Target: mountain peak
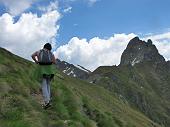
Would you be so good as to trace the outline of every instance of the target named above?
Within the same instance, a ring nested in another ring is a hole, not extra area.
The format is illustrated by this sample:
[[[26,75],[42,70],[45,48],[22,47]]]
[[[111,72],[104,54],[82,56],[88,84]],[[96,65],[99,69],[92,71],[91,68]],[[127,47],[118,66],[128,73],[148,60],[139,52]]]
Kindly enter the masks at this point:
[[[129,41],[128,46],[131,45],[133,45],[138,43],[142,40],[139,39],[139,37],[135,37]]]
[[[163,56],[159,54],[159,53],[156,47],[153,43],[151,39],[148,39],[147,42],[140,40],[139,37],[134,37],[136,38],[131,39],[128,44],[126,49],[124,51],[121,57],[121,60],[120,65],[124,65],[131,64],[132,66],[136,64],[137,63],[143,62],[146,61],[150,61],[158,63],[160,62],[164,62],[165,60]]]

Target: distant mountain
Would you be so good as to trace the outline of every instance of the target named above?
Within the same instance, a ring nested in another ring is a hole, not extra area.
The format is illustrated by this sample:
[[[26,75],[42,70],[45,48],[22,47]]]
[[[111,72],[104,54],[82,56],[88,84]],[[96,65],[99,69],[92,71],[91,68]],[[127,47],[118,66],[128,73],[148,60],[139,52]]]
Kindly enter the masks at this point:
[[[89,74],[92,72],[79,65],[77,65],[77,66],[64,61],[60,61],[58,58],[56,61],[57,69],[58,69],[69,76],[74,77],[81,79],[87,79],[89,75]]]
[[[170,62],[168,61],[166,62],[163,56],[159,54],[158,50],[151,40],[148,40],[147,42],[140,40],[137,36],[128,43],[127,47],[123,53],[121,57],[121,62],[119,66],[105,66],[99,67],[93,72],[92,72],[87,80],[95,85],[98,85],[103,87],[120,97],[125,103],[129,103],[132,107],[142,112],[152,120],[161,125],[165,127],[170,127]]]
[[[165,62],[165,60],[163,56],[159,54],[159,53],[155,45],[153,45],[152,41],[150,39],[146,42],[141,40],[137,37],[136,37],[131,40],[130,41],[127,46],[127,47],[124,51],[121,57],[121,60],[120,65],[126,65],[131,64],[133,66],[137,63],[148,61],[151,61],[155,63]]]

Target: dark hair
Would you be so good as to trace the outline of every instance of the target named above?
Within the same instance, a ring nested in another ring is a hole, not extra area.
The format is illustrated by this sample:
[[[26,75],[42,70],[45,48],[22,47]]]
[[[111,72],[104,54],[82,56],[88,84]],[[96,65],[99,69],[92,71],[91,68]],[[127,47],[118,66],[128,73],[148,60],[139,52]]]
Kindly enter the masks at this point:
[[[43,48],[47,49],[51,51],[52,47],[50,43],[46,43]]]

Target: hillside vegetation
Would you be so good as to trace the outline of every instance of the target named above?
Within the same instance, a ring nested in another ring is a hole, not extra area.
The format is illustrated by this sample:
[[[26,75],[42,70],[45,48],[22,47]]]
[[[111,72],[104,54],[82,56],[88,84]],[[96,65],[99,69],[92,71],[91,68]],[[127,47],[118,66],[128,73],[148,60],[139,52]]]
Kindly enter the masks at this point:
[[[169,86],[170,80],[170,74],[168,70],[168,64],[170,63],[162,63],[155,65],[154,63],[150,62],[144,62],[135,65],[133,67],[128,65],[120,66],[100,67],[90,76],[89,80],[100,86],[102,86],[111,92],[115,94],[121,98],[126,102],[127,102],[135,109],[141,112],[142,112],[151,119],[156,122],[163,126],[169,127],[170,125],[170,84]]]
[[[126,48],[122,54],[120,64],[117,66],[112,66],[100,67],[93,72],[89,78],[90,82],[93,82],[98,85],[103,87],[116,94],[130,104],[133,108],[138,110],[138,111],[142,112],[152,120],[161,125],[166,127],[170,127],[170,61],[165,61],[165,58],[161,55],[156,47],[150,39],[147,42],[139,39],[139,37],[134,37],[136,38],[131,39],[128,44]]]
[[[107,90],[100,86],[95,85],[78,79],[69,77],[59,72],[65,79],[61,79],[56,75],[54,80],[52,84],[52,107],[46,110],[42,109],[41,106],[42,99],[41,95],[40,84],[34,76],[34,72],[37,66],[33,63],[17,56],[1,48],[0,51],[0,127],[162,127],[155,123],[142,113],[134,108],[126,101],[116,94]]]

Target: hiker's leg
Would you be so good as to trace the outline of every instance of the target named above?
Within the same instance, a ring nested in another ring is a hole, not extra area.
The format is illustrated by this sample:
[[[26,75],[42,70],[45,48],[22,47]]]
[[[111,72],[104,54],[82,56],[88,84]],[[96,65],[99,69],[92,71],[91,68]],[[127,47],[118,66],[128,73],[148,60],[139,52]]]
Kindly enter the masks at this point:
[[[43,98],[45,103],[49,103],[49,97],[47,84],[47,80],[48,79],[44,78],[42,80],[42,90]]]
[[[50,84],[51,82],[49,77],[47,80],[47,84],[48,96],[49,102],[51,99],[51,93]]]

